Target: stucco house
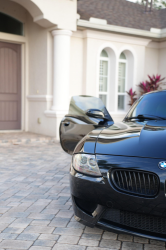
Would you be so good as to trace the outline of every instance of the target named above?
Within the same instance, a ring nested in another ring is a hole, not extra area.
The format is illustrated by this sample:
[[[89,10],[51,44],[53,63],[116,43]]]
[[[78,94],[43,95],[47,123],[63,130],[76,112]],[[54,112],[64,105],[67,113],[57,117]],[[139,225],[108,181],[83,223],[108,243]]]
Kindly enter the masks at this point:
[[[8,131],[23,130],[58,137],[59,122],[68,111],[68,107],[71,96],[76,95],[88,95],[99,96],[106,105],[110,113],[115,121],[121,120],[129,108],[128,103],[129,99],[126,93],[130,88],[137,89],[137,85],[149,75],[160,73],[164,78],[166,74],[166,9],[145,12],[145,8],[139,4],[122,0],[7,0],[0,0],[0,131]]]

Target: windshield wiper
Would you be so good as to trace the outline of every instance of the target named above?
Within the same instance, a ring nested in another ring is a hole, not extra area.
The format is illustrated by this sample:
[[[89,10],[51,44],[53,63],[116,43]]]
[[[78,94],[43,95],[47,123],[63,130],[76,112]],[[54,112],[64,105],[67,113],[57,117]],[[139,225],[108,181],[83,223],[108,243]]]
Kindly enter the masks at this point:
[[[133,117],[128,117],[127,120],[138,119],[144,119],[155,120],[159,119],[162,120],[166,120],[165,118],[157,116],[149,115],[144,115],[140,114],[140,115]]]

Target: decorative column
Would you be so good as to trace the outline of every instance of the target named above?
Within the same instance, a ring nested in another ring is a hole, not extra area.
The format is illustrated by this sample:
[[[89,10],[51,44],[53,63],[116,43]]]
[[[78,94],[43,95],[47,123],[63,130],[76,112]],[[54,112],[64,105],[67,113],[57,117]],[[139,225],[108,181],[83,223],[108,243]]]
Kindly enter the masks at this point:
[[[51,110],[55,111],[56,115],[66,114],[68,112],[69,104],[69,81],[70,61],[70,41],[72,33],[70,30],[54,30],[53,29],[52,34],[54,38],[54,42],[53,63],[54,63],[53,70],[53,105],[51,109]]]

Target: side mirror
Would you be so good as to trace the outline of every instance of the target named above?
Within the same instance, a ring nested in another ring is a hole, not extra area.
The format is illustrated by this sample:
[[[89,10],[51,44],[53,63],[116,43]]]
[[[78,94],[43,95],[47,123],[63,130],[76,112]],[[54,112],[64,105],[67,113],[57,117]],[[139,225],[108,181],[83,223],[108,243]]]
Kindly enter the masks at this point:
[[[86,113],[87,116],[97,118],[104,119],[105,117],[102,111],[97,109],[89,109]]]

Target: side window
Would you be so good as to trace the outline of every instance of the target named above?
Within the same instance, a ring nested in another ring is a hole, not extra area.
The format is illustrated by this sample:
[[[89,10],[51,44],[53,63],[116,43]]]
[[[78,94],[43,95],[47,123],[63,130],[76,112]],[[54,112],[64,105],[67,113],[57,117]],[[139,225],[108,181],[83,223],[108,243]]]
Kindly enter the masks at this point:
[[[124,53],[121,53],[119,60],[119,64],[118,81],[118,110],[125,110],[125,106],[126,90],[126,82],[127,62],[126,57]]]
[[[103,50],[100,55],[100,62],[99,79],[99,97],[103,102],[106,107],[107,107],[108,97],[108,74],[109,62],[109,58],[107,52],[104,50]]]

